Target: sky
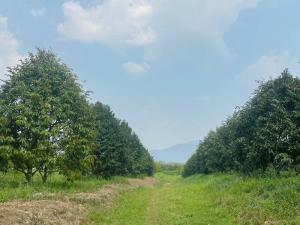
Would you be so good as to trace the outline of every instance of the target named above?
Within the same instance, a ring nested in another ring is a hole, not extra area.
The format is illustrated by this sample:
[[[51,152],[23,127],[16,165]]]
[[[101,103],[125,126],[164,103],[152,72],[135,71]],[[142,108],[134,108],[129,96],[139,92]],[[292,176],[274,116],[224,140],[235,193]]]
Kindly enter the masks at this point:
[[[233,113],[236,107],[245,104],[257,86],[257,80],[263,80],[278,76],[284,68],[289,68],[294,75],[298,75],[300,71],[300,12],[300,0],[112,0],[80,0],[76,1],[66,0],[0,0],[0,78],[5,80],[6,67],[14,65],[37,47],[50,49],[77,74],[85,90],[92,91],[91,101],[100,101],[109,105],[118,117],[126,120],[138,135],[145,146],[150,149],[158,149],[193,140],[200,140],[212,129],[220,125]]]

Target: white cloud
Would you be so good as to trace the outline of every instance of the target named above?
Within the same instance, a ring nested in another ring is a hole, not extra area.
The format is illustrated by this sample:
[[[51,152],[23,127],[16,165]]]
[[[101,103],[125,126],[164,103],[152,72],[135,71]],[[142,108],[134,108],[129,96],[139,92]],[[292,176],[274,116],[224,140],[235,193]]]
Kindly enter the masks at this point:
[[[174,36],[171,38],[180,38],[182,35],[194,37],[198,37],[214,46],[225,53],[227,49],[222,36],[237,19],[241,11],[246,9],[253,8],[262,0],[187,0],[183,1],[175,0],[167,0],[163,1],[159,0],[105,0],[101,3],[92,7],[84,7],[79,3],[72,1],[64,3],[62,7],[65,17],[65,21],[58,26],[58,31],[65,36],[69,38],[85,42],[98,42],[111,43],[120,42],[137,45],[148,45],[155,42],[159,36]]]
[[[165,25],[169,25],[178,30],[184,30],[190,33],[197,33],[198,35],[211,36],[222,36],[229,26],[236,21],[241,11],[250,8],[256,7],[261,0],[193,0],[179,1],[169,0],[163,1],[155,0],[155,7],[160,9],[158,20],[164,20]]]
[[[78,40],[84,42],[120,43],[125,43],[135,45],[147,45],[154,42],[156,39],[156,35],[150,24],[149,20],[152,14],[152,5],[147,0],[105,0],[100,4],[93,7],[84,8],[81,4],[71,1],[64,3],[62,7],[63,8],[63,12],[66,18],[64,22],[58,25],[58,31],[68,38]]]
[[[0,16],[0,78],[4,80],[4,74],[6,73],[7,69],[5,69],[9,66],[14,66],[21,57],[19,53],[18,52],[19,43],[17,39],[9,32],[7,22],[8,18]]]
[[[296,66],[298,66],[297,64],[297,60],[292,57],[288,51],[287,51],[277,54],[272,54],[261,56],[256,62],[249,66],[243,71],[238,75],[238,79],[244,81],[252,83],[257,80],[263,80],[276,77],[279,76],[284,69],[287,68],[293,71]]]
[[[129,44],[141,46],[150,44],[155,42],[156,40],[156,35],[154,31],[149,27],[147,28],[149,29],[142,31],[141,31],[135,35],[132,39],[128,39],[126,42]]]
[[[198,58],[203,57],[204,60],[210,57],[214,58],[219,57],[227,59],[231,59],[231,53],[226,44],[223,36],[236,21],[241,13],[245,10],[255,8],[261,0],[186,0],[182,1],[176,0],[167,0],[163,1],[159,0],[152,0],[154,11],[151,25],[158,35],[163,44],[168,46],[168,49],[177,49],[182,45],[184,49],[189,48],[186,52],[190,52],[195,50],[195,48],[200,52]],[[159,46],[158,51],[163,52],[159,49],[166,48],[163,46]]]
[[[163,0],[102,0],[95,5],[84,5],[84,1],[76,1],[70,0],[61,5],[65,19],[57,27],[59,33],[65,38],[87,43],[99,43],[113,47],[122,45],[143,47],[144,52],[143,60],[150,61],[156,60],[165,62],[163,66],[173,68],[174,63],[179,68],[198,66],[204,68],[211,66],[212,60],[229,60],[233,57],[224,40],[224,35],[235,22],[243,10],[255,8],[262,0]],[[129,73],[134,74],[140,74],[150,69],[144,64],[128,63],[123,65],[124,69]]]
[[[144,73],[148,71],[149,69],[150,71],[150,66],[146,63],[140,64],[132,62],[128,62],[123,64],[123,67],[128,73],[137,75],[138,74]]]
[[[45,15],[46,11],[47,11],[46,8],[41,8],[39,9],[31,9],[29,12],[31,15],[36,17]]]

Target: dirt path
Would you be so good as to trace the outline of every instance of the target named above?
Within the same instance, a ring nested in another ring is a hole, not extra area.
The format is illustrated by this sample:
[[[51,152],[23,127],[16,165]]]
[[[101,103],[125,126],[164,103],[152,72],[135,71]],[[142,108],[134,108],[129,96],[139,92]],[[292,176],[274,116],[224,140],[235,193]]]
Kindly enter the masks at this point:
[[[99,207],[108,208],[112,207],[116,198],[119,194],[121,192],[142,187],[152,187],[156,182],[156,180],[152,178],[146,178],[144,179],[129,179],[127,184],[121,184],[109,185],[99,188],[96,192],[76,193],[71,195],[61,196],[54,195],[42,196],[41,199],[24,202],[20,201],[16,201],[0,204],[0,224],[3,225],[79,225],[81,222],[83,217],[89,206],[97,204]]]
[[[146,218],[147,225],[157,225],[164,224],[162,220],[163,220],[163,217],[161,217],[161,209],[159,206],[161,200],[164,196],[163,191],[164,190],[166,185],[164,184],[163,183],[163,187],[158,188],[147,193],[151,194],[150,200],[147,207]]]

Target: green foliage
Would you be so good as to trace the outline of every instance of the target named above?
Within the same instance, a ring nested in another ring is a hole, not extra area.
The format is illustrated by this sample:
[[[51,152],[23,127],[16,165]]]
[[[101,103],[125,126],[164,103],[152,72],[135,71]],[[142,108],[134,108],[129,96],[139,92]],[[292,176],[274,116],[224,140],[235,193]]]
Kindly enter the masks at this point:
[[[9,167],[9,157],[7,153],[7,149],[5,152],[5,149],[2,148],[0,154],[0,172],[7,172]]]
[[[37,49],[37,54],[30,54],[15,67],[9,69],[8,80],[1,86],[0,97],[0,171],[7,171],[12,163],[13,169],[24,174],[28,183],[37,172],[45,183],[50,174],[56,171],[66,176],[69,181],[73,181],[87,175],[94,173],[100,176],[107,177],[118,175],[130,175],[135,176],[143,174],[152,175],[154,166],[152,158],[127,123],[116,118],[108,106],[97,103],[92,107],[87,100],[88,95],[82,89],[78,83],[76,75],[50,51]]]
[[[11,145],[10,145],[13,139],[8,134],[10,130],[8,126],[8,121],[4,116],[0,116],[0,172],[7,172],[9,168],[9,160],[12,149]]]
[[[95,159],[93,152],[96,147],[96,136],[95,115],[93,110],[91,106],[87,103],[85,99],[81,99],[83,100],[76,103],[76,113],[73,114],[73,118],[72,122],[70,126],[72,130],[72,134],[65,138],[62,142],[62,148],[64,149],[64,153],[59,158],[59,171],[63,174],[68,177],[68,180],[73,181],[83,175],[87,175],[92,174],[92,170]]]
[[[1,121],[0,136],[2,157],[4,151],[8,154],[15,170],[22,172],[25,176],[27,181],[30,182],[32,177],[36,172],[40,173],[45,182],[49,174],[56,170],[58,158],[61,158],[64,163],[63,173],[66,170],[75,170],[66,162],[72,160],[75,167],[79,166],[81,171],[81,162],[90,150],[92,142],[93,132],[93,124],[90,114],[91,110],[86,99],[86,95],[76,81],[76,77],[66,65],[60,62],[54,54],[48,51],[38,49],[36,54],[30,54],[15,67],[10,69],[8,74],[9,78],[1,87],[0,114]]]
[[[295,163],[295,170],[297,174],[300,174],[300,154],[297,158],[296,156]]]
[[[187,177],[192,175],[198,173],[199,169],[198,168],[199,163],[197,155],[197,153],[196,153],[191,156],[191,157],[187,162],[184,167],[184,169],[182,175],[183,177]]]
[[[197,173],[206,173],[221,172],[233,170],[248,173],[252,173],[255,171],[265,171],[271,163],[278,172],[292,168],[299,168],[295,160],[300,154],[300,79],[292,76],[286,69],[279,78],[261,83],[251,99],[242,107],[238,110],[220,127],[214,131],[210,132],[199,146],[197,152],[187,163],[183,174],[186,176]]]
[[[274,160],[274,164],[277,171],[288,171],[291,167],[293,163],[293,161],[288,154],[284,153],[279,153],[281,154],[276,155]]]
[[[141,143],[137,135],[132,130],[127,123],[116,118],[114,114],[109,107],[98,102],[93,106],[96,113],[96,118],[97,134],[96,138],[98,148],[93,152],[96,157],[94,171],[97,176],[109,177],[117,175],[135,176],[144,174],[149,176],[153,175],[154,169],[154,163],[152,158]]]

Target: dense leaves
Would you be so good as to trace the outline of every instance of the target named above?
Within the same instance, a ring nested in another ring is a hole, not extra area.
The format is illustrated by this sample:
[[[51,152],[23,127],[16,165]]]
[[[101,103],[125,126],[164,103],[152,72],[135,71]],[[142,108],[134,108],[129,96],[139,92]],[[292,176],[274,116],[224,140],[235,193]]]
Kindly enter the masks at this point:
[[[76,81],[76,77],[69,68],[58,60],[55,55],[50,52],[42,50],[38,50],[36,55],[31,54],[17,66],[9,70],[9,80],[4,83],[1,88],[1,103],[0,114],[2,122],[1,127],[2,151],[9,151],[10,159],[15,169],[23,173],[29,182],[36,171],[40,173],[45,181],[50,173],[54,171],[58,157],[66,160],[69,146],[75,146],[81,149],[82,154],[77,156],[82,159],[85,157],[84,148],[91,148],[88,140],[93,134],[92,124],[86,117],[88,110],[88,103],[86,100],[86,96]],[[85,146],[80,145],[81,141],[85,143]]]
[[[248,173],[259,170],[264,171],[270,166],[274,167],[278,172],[299,167],[297,159],[300,155],[300,79],[292,76],[286,69],[278,78],[261,83],[251,99],[220,127],[208,134],[199,146],[197,151],[186,164],[184,172],[184,177],[196,173],[205,173],[220,172],[232,170]]]
[[[97,103],[95,107],[88,102],[86,93],[77,82],[76,75],[51,52],[38,49],[36,54],[31,54],[15,67],[9,69],[8,78],[1,87],[0,94],[0,171],[7,171],[9,167],[24,174],[28,183],[36,172],[40,174],[44,182],[52,172],[57,171],[66,176],[71,181],[81,176],[97,172],[97,175],[105,176],[130,174],[135,175],[143,173],[152,174],[153,162],[147,151],[142,145],[139,140],[126,123],[113,118],[111,110],[104,108],[101,112],[101,104]]]
[[[154,169],[153,160],[146,149],[142,145],[138,137],[131,129],[126,122],[117,119],[109,107],[101,103],[97,102],[94,107],[96,114],[97,134],[97,138],[96,138],[98,146],[94,153],[96,157],[96,161],[94,169],[95,174],[106,177],[110,177],[116,175],[138,175],[143,174],[152,175]]]

